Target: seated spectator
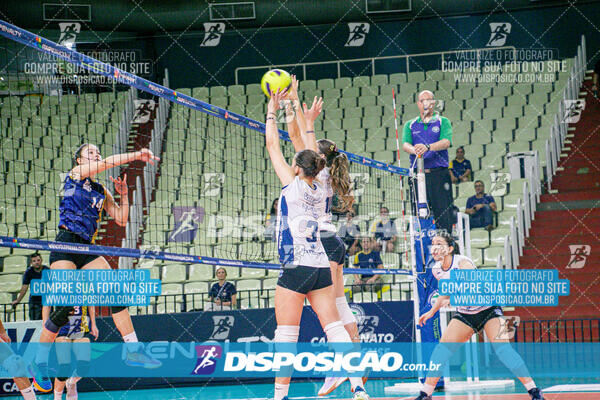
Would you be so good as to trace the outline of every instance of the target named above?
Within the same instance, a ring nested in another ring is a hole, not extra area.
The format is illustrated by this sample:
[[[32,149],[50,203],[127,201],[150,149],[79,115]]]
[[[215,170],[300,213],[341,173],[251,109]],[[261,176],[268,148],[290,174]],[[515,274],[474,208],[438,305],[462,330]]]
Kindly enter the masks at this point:
[[[278,202],[279,198],[275,198],[272,203],[271,209],[269,214],[266,219],[265,224],[264,239],[271,241],[275,241],[277,216]]]
[[[360,246],[359,242],[360,236],[360,227],[353,222],[354,214],[353,210],[346,213],[346,220],[344,224],[342,224],[338,232],[338,236],[343,240],[346,246],[347,254],[351,256],[356,254],[356,252],[360,250]]]
[[[456,151],[456,155],[455,159],[450,162],[449,167],[450,171],[451,179],[453,183],[459,183],[464,182],[471,181],[472,177],[472,169],[471,162],[467,159],[464,158],[465,153],[464,148],[465,147],[459,146]]]
[[[209,295],[211,303],[205,304],[204,311],[225,310],[230,310],[236,306],[236,288],[233,283],[226,281],[227,271],[222,267],[217,269],[216,273],[218,281],[213,284],[210,290]]]
[[[376,244],[374,249],[383,253],[389,252],[393,252],[397,236],[397,230],[394,221],[389,218],[389,209],[383,205],[380,209],[380,218],[374,221],[371,227],[370,231],[373,235],[377,243]]]
[[[368,269],[383,269],[383,264],[379,252],[375,250],[376,243],[372,237],[366,236],[361,239],[362,250],[355,254],[353,263],[355,268]],[[361,285],[363,291],[369,291],[376,292],[380,290],[382,286],[382,275],[370,273],[360,274],[354,274],[354,285]]]
[[[470,228],[477,228],[484,227],[488,230],[493,230],[493,214],[497,209],[497,208],[494,198],[490,195],[485,194],[484,189],[485,189],[484,184],[481,180],[476,180],[474,184],[476,194],[468,198],[465,211],[470,217]]]
[[[31,280],[36,279],[41,279],[43,270],[49,268],[43,264],[42,256],[37,252],[31,255],[30,260],[31,264],[24,273],[22,279],[22,286],[16,299],[12,303],[13,308],[20,303],[23,298],[28,291]],[[42,320],[42,296],[29,296],[29,320]]]

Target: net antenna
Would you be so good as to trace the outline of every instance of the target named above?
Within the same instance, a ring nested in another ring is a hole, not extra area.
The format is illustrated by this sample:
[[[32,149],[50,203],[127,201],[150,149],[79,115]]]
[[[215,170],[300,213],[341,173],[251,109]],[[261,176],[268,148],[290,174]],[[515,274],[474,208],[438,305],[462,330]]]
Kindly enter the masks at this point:
[[[409,262],[408,242],[406,224],[406,220],[404,202],[403,176],[401,175],[399,176],[400,182],[400,192],[402,204],[401,222],[403,229],[403,247],[406,251],[404,253],[404,262],[407,266]],[[395,90],[396,89],[392,89],[392,100],[394,112],[394,123],[396,136],[397,156],[398,167],[401,167],[400,152],[400,143],[399,139],[398,126],[397,112]]]

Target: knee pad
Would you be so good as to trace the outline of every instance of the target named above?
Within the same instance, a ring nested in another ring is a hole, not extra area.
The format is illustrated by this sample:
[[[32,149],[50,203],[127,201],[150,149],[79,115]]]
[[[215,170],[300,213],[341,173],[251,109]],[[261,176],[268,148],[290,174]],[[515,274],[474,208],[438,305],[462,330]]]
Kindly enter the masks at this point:
[[[337,297],[336,300],[336,306],[341,319],[343,325],[353,324],[357,323],[356,319],[353,313],[348,304],[346,297]]]
[[[298,341],[299,333],[299,326],[281,325],[276,327],[275,333],[274,342],[287,343],[295,343]]]
[[[56,306],[54,310],[50,315],[45,324],[46,329],[54,333],[58,333],[59,329],[63,326],[66,325],[69,320],[68,318],[74,310],[73,306]]]
[[[89,360],[82,360],[77,362],[77,367],[76,372],[77,376],[84,377],[88,374],[90,369],[90,365],[91,365]]]
[[[124,306],[111,306],[111,312],[114,314],[118,313],[128,308]]]
[[[327,325],[323,328],[325,333],[327,337],[328,342],[351,342],[350,337],[341,321],[336,321]]]
[[[498,343],[493,343],[493,347],[497,355],[500,360],[515,376],[520,377],[525,377],[529,376],[529,373],[522,358],[513,348],[510,343],[504,342]]]

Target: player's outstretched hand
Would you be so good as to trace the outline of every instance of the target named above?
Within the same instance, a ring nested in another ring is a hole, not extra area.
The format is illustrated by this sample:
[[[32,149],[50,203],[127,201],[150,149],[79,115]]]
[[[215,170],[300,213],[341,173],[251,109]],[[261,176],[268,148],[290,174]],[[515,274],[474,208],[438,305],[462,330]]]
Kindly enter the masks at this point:
[[[115,191],[121,195],[122,196],[127,194],[128,192],[127,180],[127,176],[128,175],[124,174],[123,178],[119,177],[116,179],[110,176],[110,180],[114,183]]]
[[[298,92],[299,82],[296,77],[295,75],[291,75],[291,79],[292,81],[290,86],[286,93],[287,100],[288,99],[293,101],[298,100],[299,100]]]
[[[306,104],[307,103],[303,103],[303,109],[306,120],[315,121],[316,119],[320,114],[322,110],[323,104],[323,100],[321,97],[317,98],[316,95],[313,100],[313,103],[309,110]]]
[[[271,95],[267,108],[268,113],[273,113],[274,115],[278,109],[279,111],[280,107],[280,101],[284,99],[285,95],[285,93],[281,92],[279,90],[275,92],[270,93],[272,94]]]
[[[154,160],[159,161],[160,159],[159,157],[155,156],[151,150],[144,148],[137,152],[136,151],[137,160],[145,162],[149,162],[150,164],[154,165]]]

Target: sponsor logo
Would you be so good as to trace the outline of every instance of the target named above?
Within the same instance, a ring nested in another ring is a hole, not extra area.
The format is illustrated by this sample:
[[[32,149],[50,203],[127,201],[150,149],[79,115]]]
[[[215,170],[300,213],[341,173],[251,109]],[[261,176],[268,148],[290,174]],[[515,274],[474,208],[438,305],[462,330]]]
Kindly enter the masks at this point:
[[[223,185],[225,180],[225,173],[204,173],[203,176],[202,193],[206,196],[213,197],[218,196]]]
[[[511,23],[490,23],[490,28],[491,32],[489,41],[487,42],[486,47],[490,47],[503,46],[506,42],[507,38],[511,31]]]
[[[565,268],[572,269],[579,269],[583,268],[587,260],[587,258],[591,252],[591,245],[569,245],[571,256],[569,263]]]
[[[491,181],[490,195],[495,196],[503,196],[507,193],[508,187],[509,182],[510,184],[511,178],[511,173],[491,173],[490,175]]]
[[[2,31],[7,33],[13,36],[21,37],[22,35],[22,33],[18,31],[3,24],[0,24],[0,28]],[[36,38],[37,40],[37,37]]]
[[[194,107],[195,105],[194,103],[186,99],[179,97],[177,97],[176,100],[180,103],[186,105],[190,107]]]
[[[349,173],[352,184],[351,188],[354,196],[361,196],[364,194],[366,187],[370,181],[370,177],[369,173]]]
[[[40,37],[38,36],[36,36],[35,41],[38,48],[42,49],[42,41]]]
[[[439,133],[440,129],[438,126],[434,126],[433,128],[432,126],[432,131],[435,133]]]
[[[198,357],[196,366],[191,374],[194,375],[209,375],[215,372],[217,363],[217,359],[221,358],[223,352],[221,346],[215,345],[197,345],[196,348],[197,355]]]
[[[234,324],[235,320],[234,316],[228,315],[218,315],[212,316],[213,322],[213,331],[209,339],[210,340],[223,340],[228,339],[230,331]]]
[[[200,207],[173,207],[173,212],[175,220],[175,225],[172,232],[169,237],[169,242],[191,242],[194,240],[199,224],[203,221],[204,215],[204,208]]]
[[[150,119],[152,112],[155,108],[156,104],[154,100],[134,100],[134,105],[135,111],[132,123],[141,124],[147,123]]]
[[[564,104],[565,112],[562,122],[568,124],[573,124],[579,122],[582,112],[585,108],[585,100],[564,100]]]
[[[318,372],[337,372],[346,371],[361,372],[369,370],[378,372],[383,371],[389,372],[399,370],[403,365],[403,356],[396,352],[390,352],[380,355],[375,351],[369,351],[364,354],[357,352],[342,353],[338,352],[325,352],[315,353],[305,352],[297,354],[289,352],[263,352],[255,353],[227,352],[223,370],[227,372],[252,371],[262,372],[269,371],[278,371],[293,367],[296,371],[303,372],[311,371]]]
[[[496,339],[503,340],[511,340],[515,337],[516,330],[520,323],[520,316],[499,316],[500,324],[499,330]]]
[[[70,49],[73,49],[77,36],[81,30],[81,24],[76,22],[62,22],[64,23],[59,23],[60,35],[57,43]]]
[[[151,83],[148,83],[147,85],[149,89],[158,93],[163,94],[165,93],[164,89],[161,88]]]
[[[205,33],[204,38],[200,46],[203,47],[214,47],[218,45],[225,30],[225,23],[220,22],[216,23],[205,22],[204,25]]]
[[[225,113],[225,117],[226,119],[230,119],[236,121],[237,121],[241,120],[237,117],[233,115],[226,111]]]
[[[248,125],[254,128],[255,128],[259,129],[260,127],[261,126],[257,123],[253,123],[255,122],[248,121]]]
[[[370,28],[370,24],[362,22],[360,23],[348,23],[349,35],[348,39],[345,44],[345,47],[359,47],[363,45],[366,37],[369,32]]]

